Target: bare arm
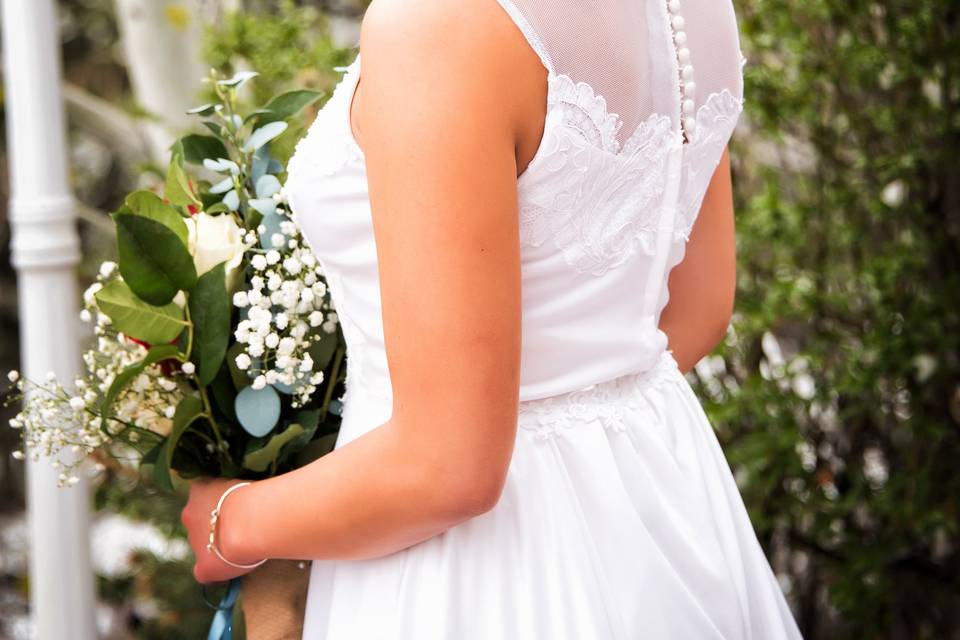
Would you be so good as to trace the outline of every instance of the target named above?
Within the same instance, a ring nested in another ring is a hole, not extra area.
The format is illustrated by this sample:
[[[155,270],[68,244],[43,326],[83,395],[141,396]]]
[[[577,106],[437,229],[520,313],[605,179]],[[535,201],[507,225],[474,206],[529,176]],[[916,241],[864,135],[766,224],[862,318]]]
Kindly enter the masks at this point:
[[[698,218],[688,243],[684,260],[674,268],[669,277],[670,299],[661,316],[660,328],[668,335],[669,345],[682,371],[688,371],[723,339],[732,315],[735,292],[736,268],[735,233],[732,189],[728,149],[724,151],[706,192]]]
[[[220,527],[221,550],[234,562],[247,563],[262,558],[367,558],[395,552],[491,509],[500,497],[515,442],[519,385],[521,318],[519,234],[516,190],[518,133],[527,99],[503,97],[531,93],[510,85],[529,81],[511,74],[524,41],[498,9],[478,9],[473,2],[447,3],[437,0],[377,0],[364,18],[361,90],[354,103],[354,128],[365,151],[379,264],[384,332],[394,398],[391,420],[303,468],[234,492],[225,504]],[[183,518],[195,520],[201,549],[209,507],[226,485],[194,491]],[[198,565],[194,572],[201,581],[222,580],[234,574],[224,564]]]

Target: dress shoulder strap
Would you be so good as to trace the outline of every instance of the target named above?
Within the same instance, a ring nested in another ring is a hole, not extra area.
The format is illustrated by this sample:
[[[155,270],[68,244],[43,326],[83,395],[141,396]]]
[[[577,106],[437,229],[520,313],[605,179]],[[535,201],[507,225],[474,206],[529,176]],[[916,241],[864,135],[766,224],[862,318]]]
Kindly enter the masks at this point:
[[[522,33],[529,44],[538,56],[549,73],[554,74],[554,69],[553,62],[544,45],[541,39],[525,16],[512,0],[496,0],[499,4],[509,16]]]

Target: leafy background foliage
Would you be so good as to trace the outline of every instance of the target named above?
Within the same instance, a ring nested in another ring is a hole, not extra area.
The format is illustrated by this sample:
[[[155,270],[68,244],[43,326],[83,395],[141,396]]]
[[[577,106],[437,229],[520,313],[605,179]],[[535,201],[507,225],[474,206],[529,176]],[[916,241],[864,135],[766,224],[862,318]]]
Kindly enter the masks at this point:
[[[739,274],[737,312],[726,341],[690,375],[715,425],[762,542],[791,600],[806,639],[921,639],[960,638],[960,517],[958,513],[960,441],[960,132],[960,10],[952,0],[745,0],[736,3],[746,64],[746,111],[732,143],[738,231]],[[247,11],[223,20],[205,36],[206,61],[228,75],[242,63],[263,73],[250,98],[255,103],[288,87],[329,91],[337,75],[331,69],[353,57],[326,37],[325,11],[345,4],[247,2]],[[186,561],[169,561],[144,552],[131,559],[128,575],[100,579],[101,597],[126,613],[128,638],[203,637],[209,617]],[[109,54],[117,45],[117,29],[107,0],[61,0],[67,78],[136,113],[122,66]],[[152,523],[173,539],[183,538],[178,523],[179,501],[111,466],[96,490],[97,509]],[[81,136],[73,132],[77,195],[90,207],[113,210],[137,168],[114,156],[91,163]],[[5,337],[16,336],[15,298],[6,237],[0,233],[0,329]],[[87,258],[80,275],[87,280],[109,245],[89,221],[83,229]],[[5,496],[20,493],[22,468],[4,455],[0,475]],[[17,367],[15,340],[0,341],[0,369]],[[26,580],[4,564],[1,587],[23,593]],[[14,449],[15,434],[0,432],[0,450]],[[22,498],[0,504],[10,514],[22,508]],[[285,134],[291,148],[302,129]]]
[[[784,572],[807,638],[957,638],[960,573],[958,515],[960,436],[960,232],[960,39],[957,4],[943,1],[902,2],[754,0],[738,4],[738,13],[746,57],[746,126],[734,143],[739,262],[737,314],[726,344],[700,368],[700,387],[762,539]]]

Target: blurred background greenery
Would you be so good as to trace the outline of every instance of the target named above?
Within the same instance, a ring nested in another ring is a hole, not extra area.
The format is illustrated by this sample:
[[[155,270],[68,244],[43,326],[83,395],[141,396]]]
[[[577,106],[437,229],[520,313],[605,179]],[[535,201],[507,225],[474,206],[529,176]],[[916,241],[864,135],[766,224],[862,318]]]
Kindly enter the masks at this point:
[[[741,0],[736,3],[746,64],[746,109],[731,146],[737,209],[739,268],[737,311],[726,341],[690,375],[716,427],[761,539],[807,639],[960,639],[960,310],[960,7],[952,0]],[[266,2],[255,0],[59,0],[73,183],[80,204],[84,257],[79,276],[84,287],[113,246],[104,216],[162,160],[164,142],[182,122],[182,111],[202,99],[204,70],[256,69],[263,74],[247,98],[255,103],[283,88],[310,87],[329,92],[339,76],[333,68],[352,61],[364,0]],[[203,637],[210,616],[192,579],[178,520],[179,504],[117,468],[110,468],[96,481],[97,533],[97,560],[101,606],[98,616],[105,638]],[[0,428],[0,637],[27,637],[23,466],[8,455],[17,445],[17,431]],[[15,277],[9,262],[7,157],[0,153],[0,370],[18,367]],[[138,545],[111,544],[111,533],[140,541]],[[182,57],[164,59],[164,45]]]

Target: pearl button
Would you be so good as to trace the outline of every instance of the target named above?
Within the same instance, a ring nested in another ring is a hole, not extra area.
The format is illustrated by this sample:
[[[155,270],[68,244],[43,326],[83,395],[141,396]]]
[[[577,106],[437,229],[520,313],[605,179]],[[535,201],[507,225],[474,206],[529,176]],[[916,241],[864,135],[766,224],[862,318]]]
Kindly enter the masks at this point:
[[[681,79],[680,90],[681,124],[686,134],[686,140],[690,141],[696,128],[695,113],[696,105],[694,99],[696,85],[693,80],[694,68],[690,63],[691,52],[685,45],[687,41],[687,36],[685,30],[685,19],[679,14],[680,8],[680,0],[667,0],[667,6],[670,13],[669,22],[673,35],[673,39],[676,49],[676,55],[679,62]]]

